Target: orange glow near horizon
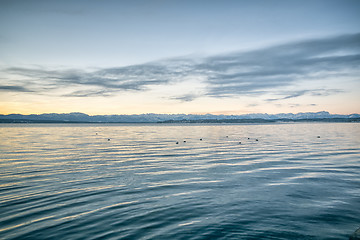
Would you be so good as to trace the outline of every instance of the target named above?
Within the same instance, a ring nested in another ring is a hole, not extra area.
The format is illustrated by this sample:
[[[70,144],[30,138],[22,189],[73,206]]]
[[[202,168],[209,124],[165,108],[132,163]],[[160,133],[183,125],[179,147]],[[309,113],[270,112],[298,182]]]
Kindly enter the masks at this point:
[[[35,99],[27,98],[27,101],[3,101],[0,105],[0,114],[21,114],[25,115],[32,114],[55,113],[64,113],[79,112],[91,115],[110,115],[115,114],[119,115],[144,114],[148,113],[163,114],[197,114],[201,115],[205,114],[222,115],[238,115],[256,113],[266,113],[270,114],[287,113],[312,112],[327,111],[333,114],[351,114],[360,112],[359,106],[346,104],[346,99],[329,99],[320,105],[313,106],[309,105],[295,107],[291,105],[287,106],[280,106],[269,103],[264,103],[252,106],[249,106],[240,99],[212,99],[212,98],[196,100],[192,102],[186,102],[168,101],[152,99],[152,101],[146,103],[141,101],[127,103],[124,99],[118,98],[92,98],[88,99],[84,98],[51,98],[47,97],[43,99],[39,98]]]

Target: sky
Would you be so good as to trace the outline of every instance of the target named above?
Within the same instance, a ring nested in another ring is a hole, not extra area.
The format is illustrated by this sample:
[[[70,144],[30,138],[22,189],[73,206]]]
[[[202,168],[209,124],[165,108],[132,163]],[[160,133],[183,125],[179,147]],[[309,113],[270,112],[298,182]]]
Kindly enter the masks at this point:
[[[207,114],[290,113],[327,111],[338,114],[360,113],[360,0],[354,0],[179,0],[61,0],[0,0],[0,114],[20,113],[25,114],[82,112],[90,115],[107,114],[175,113],[196,114]]]

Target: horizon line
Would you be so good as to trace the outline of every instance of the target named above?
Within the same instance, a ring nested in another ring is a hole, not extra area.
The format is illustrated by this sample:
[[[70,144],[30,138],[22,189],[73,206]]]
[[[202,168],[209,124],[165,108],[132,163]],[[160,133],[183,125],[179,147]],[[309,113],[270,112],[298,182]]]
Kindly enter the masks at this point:
[[[108,113],[110,114],[90,114],[82,112],[60,112],[62,113],[55,112],[33,113],[25,113],[27,114],[21,113],[0,113],[0,115],[34,115],[53,114],[82,114],[90,116],[99,116],[120,115],[126,116],[137,115],[201,115],[211,115],[218,116],[216,115],[233,116],[233,115],[237,116],[257,114],[271,115],[286,114],[292,114],[297,115],[295,114],[310,113],[326,113],[330,115],[349,115],[360,114],[360,113],[357,112],[349,113],[350,114],[333,113],[323,110],[325,111],[307,112],[290,112],[270,113],[264,112],[244,113],[240,114],[232,113],[234,114],[214,113],[157,113],[151,112],[143,113],[123,114],[119,113],[115,114]]]

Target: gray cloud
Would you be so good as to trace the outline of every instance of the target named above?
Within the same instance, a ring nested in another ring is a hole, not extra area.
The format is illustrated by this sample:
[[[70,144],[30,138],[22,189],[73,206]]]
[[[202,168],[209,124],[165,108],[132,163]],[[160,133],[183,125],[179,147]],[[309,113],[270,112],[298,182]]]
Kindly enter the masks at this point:
[[[108,96],[112,95],[108,92],[110,91],[100,90],[91,91],[87,90],[78,90],[80,91],[75,91],[68,94],[61,95],[64,97],[91,97],[104,96]]]
[[[171,99],[175,100],[179,100],[184,102],[188,102],[192,101],[198,97],[200,96],[197,94],[185,94],[185,95],[173,97]]]
[[[355,34],[331,38],[307,41],[282,45],[244,53],[235,53],[208,58],[206,62],[200,66],[207,71],[212,71],[208,79],[210,84],[208,94],[209,96],[240,95],[244,92],[275,89],[282,86],[290,86],[302,80],[311,79],[313,74],[318,74],[318,77],[325,78],[337,72],[347,70],[351,72],[360,68],[360,34]]]
[[[0,86],[0,91],[15,92],[30,92],[32,91],[22,86]]]
[[[308,90],[288,91],[283,91],[276,93],[275,91],[275,94],[281,96],[281,97],[276,98],[266,99],[266,101],[270,102],[282,100],[290,99],[306,95],[315,96],[327,96],[335,94],[344,92],[343,90],[339,89],[310,89],[312,90]]]
[[[191,101],[201,96],[216,97],[229,97],[242,95],[255,96],[271,93],[279,96],[279,98],[269,99],[268,102],[293,98],[305,95],[322,96],[339,93],[341,89],[304,89],[293,91],[279,91],[280,88],[291,86],[307,80],[325,79],[332,76],[358,76],[360,63],[360,33],[329,38],[290,43],[246,52],[235,52],[197,59],[187,58],[176,58],[144,64],[114,68],[107,68],[90,72],[76,69],[62,70],[55,70],[39,68],[22,68],[16,67],[5,69],[6,73],[12,75],[12,79],[17,79],[14,87],[10,80],[0,79],[1,91],[14,91],[31,92],[40,94],[59,89],[77,89],[68,94],[64,94],[60,96],[80,97],[108,96],[123,91],[146,91],[151,86],[171,84],[200,77],[204,80],[206,88],[201,90],[202,95],[189,93],[182,96],[175,96],[170,99],[182,101]],[[189,91],[194,91],[189,85]],[[78,90],[81,86],[85,89]]]
[[[170,80],[169,75],[170,75],[164,67],[153,65],[137,65],[128,67],[103,69],[95,72],[88,72],[77,70],[49,70],[39,69],[17,68],[7,68],[7,73],[13,74],[21,77],[24,80],[18,80],[18,82],[31,86],[34,92],[38,92],[40,93],[44,91],[55,90],[60,88],[80,86],[97,88],[97,90],[89,90],[88,94],[86,90],[78,91],[62,96],[75,96],[79,97],[100,96],[108,95],[118,91],[134,90],[135,91],[146,90],[147,86],[165,84]]]

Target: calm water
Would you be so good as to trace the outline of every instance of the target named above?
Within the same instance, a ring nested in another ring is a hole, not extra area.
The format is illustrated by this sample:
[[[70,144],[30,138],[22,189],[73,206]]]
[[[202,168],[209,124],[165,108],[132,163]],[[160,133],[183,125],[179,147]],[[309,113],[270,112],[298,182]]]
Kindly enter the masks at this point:
[[[233,125],[162,125],[158,124],[138,125],[68,125],[8,124],[0,125],[0,239],[251,239],[345,239],[360,226],[360,123],[302,123],[295,124]]]

